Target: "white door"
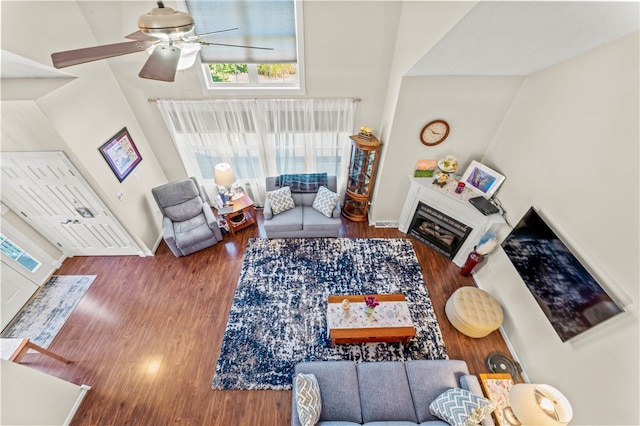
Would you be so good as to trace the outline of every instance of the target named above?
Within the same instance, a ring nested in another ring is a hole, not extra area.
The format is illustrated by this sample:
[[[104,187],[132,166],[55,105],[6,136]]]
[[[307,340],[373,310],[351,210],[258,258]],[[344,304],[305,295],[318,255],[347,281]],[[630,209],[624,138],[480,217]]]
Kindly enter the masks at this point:
[[[31,152],[19,153],[1,152],[2,190],[2,201],[68,256],[81,255],[141,255],[142,251],[87,183],[63,152]]]
[[[0,276],[1,280],[0,289],[0,305],[2,308],[0,316],[0,329],[4,329],[13,318],[21,309],[34,293],[38,290],[39,286],[34,283],[8,265],[3,260],[0,264]]]

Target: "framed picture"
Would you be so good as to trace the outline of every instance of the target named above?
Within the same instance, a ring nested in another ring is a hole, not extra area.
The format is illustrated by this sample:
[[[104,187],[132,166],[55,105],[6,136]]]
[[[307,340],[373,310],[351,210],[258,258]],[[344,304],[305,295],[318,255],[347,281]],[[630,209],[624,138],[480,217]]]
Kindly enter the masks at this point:
[[[492,374],[479,374],[479,378],[484,392],[489,399],[496,404],[496,408],[493,413],[498,425],[503,426],[507,426],[511,424],[505,416],[504,409],[509,406],[509,394],[511,389],[514,385],[514,382],[510,374]]]
[[[142,160],[142,158],[128,132],[126,126],[99,148],[99,150],[109,165],[120,182],[124,180]]]
[[[437,160],[433,159],[421,159],[417,161],[415,168],[414,177],[434,177],[434,172],[437,167]]]
[[[461,181],[465,183],[466,187],[486,198],[490,198],[501,185],[505,178],[506,177],[488,167],[474,160],[466,170]]]

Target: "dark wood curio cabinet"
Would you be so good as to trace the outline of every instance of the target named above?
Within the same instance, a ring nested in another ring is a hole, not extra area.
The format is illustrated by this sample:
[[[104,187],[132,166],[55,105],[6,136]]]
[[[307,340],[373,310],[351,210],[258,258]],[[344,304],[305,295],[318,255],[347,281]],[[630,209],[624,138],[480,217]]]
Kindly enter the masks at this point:
[[[370,199],[375,177],[376,168],[379,158],[381,142],[372,135],[369,140],[356,135],[350,136],[352,144],[350,161],[347,179],[347,183],[342,210],[342,215],[347,219],[358,222],[366,221],[368,218],[368,211]]]

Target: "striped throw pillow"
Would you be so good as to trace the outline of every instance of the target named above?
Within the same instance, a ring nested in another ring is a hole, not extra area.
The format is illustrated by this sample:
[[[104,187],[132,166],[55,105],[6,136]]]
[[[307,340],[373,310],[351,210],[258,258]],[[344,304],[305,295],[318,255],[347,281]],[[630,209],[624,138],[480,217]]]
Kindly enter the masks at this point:
[[[436,398],[429,406],[430,412],[435,416],[454,426],[467,426],[476,425],[482,421],[484,417],[494,411],[496,407],[494,403],[488,399],[474,394],[465,389],[457,388],[448,390]]]
[[[286,186],[279,189],[272,191],[267,192],[266,196],[270,203],[273,215],[276,215],[295,207],[295,203],[292,197],[290,187]]]
[[[296,405],[300,421],[303,426],[314,426],[319,420],[321,412],[321,402],[319,386],[315,374],[304,374],[300,373],[296,375]]]
[[[333,192],[326,187],[322,185],[319,189],[313,202],[312,207],[321,213],[328,217],[331,217],[339,199],[339,195]]]

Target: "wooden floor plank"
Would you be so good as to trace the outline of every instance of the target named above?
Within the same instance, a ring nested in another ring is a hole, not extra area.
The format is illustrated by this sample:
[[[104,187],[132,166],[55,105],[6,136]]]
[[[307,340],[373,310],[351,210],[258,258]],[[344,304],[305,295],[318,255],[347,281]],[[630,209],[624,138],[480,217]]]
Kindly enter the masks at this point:
[[[259,224],[238,232],[235,236],[226,235],[224,242],[186,257],[176,258],[163,242],[154,257],[76,257],[67,259],[56,274],[97,275],[96,279],[49,348],[72,361],[68,366],[38,353],[28,353],[22,361],[33,367],[74,383],[91,385],[92,389],[76,414],[73,425],[243,425],[252,426],[289,424],[291,391],[213,391],[210,386],[248,239],[265,235],[260,212]],[[445,318],[444,305],[448,297],[459,287],[474,284],[472,277],[461,277],[458,266],[413,239],[414,246],[450,358],[466,360],[473,374],[486,372],[485,357],[493,351],[509,352],[498,331],[482,339],[469,338],[456,331]],[[345,220],[340,236],[351,238],[398,238],[407,236],[393,228],[377,228]]]

